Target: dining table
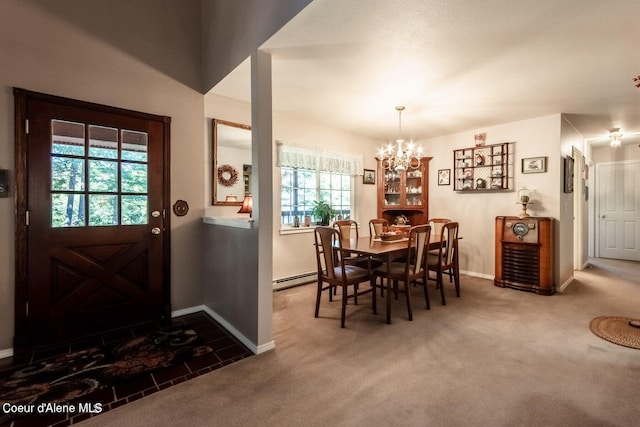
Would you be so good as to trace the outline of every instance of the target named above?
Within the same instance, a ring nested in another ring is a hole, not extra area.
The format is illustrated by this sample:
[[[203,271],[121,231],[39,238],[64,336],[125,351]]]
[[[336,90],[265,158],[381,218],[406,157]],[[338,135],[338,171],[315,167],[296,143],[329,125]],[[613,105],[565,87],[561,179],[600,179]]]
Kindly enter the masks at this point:
[[[373,257],[383,258],[387,265],[387,271],[389,271],[391,262],[393,256],[407,250],[409,237],[402,237],[395,240],[383,240],[379,238],[368,236],[358,237],[360,238],[353,237],[346,239],[342,239],[341,244],[344,252]],[[387,278],[386,283],[387,292],[386,299],[386,323],[391,324],[391,301],[392,281]],[[439,248],[441,244],[440,236],[431,236],[429,244],[429,250]],[[338,242],[334,242],[334,248],[338,249]]]

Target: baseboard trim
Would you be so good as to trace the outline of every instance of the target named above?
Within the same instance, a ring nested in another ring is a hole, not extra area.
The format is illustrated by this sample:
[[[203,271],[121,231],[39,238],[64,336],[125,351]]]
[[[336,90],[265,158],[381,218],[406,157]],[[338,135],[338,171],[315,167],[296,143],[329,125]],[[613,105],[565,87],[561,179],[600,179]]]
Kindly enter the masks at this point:
[[[9,349],[0,350],[0,359],[8,358],[13,356],[14,352],[13,348],[9,348]]]
[[[172,317],[173,318],[196,313],[203,311],[205,311],[205,306],[203,305],[198,305],[200,306],[196,306],[178,310],[172,311],[171,315]]]
[[[494,280],[495,276],[493,275],[486,274],[469,271],[460,270],[460,274],[464,274],[469,276],[481,278],[490,280]]]
[[[274,341],[258,346],[246,337],[225,319],[207,306],[203,306],[205,312],[213,318],[219,323],[247,347],[251,351],[255,354],[259,354],[272,349],[276,347]]]
[[[561,293],[574,281],[574,277],[573,275],[567,279],[558,289],[557,287],[557,291]]]

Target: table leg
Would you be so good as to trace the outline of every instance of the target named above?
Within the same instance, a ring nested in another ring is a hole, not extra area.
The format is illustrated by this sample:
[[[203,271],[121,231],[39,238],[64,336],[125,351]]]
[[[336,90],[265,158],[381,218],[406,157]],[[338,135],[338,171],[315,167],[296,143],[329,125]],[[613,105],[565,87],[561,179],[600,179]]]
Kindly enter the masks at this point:
[[[386,324],[391,324],[391,280],[389,276],[390,275],[388,275],[386,279],[387,283],[387,297]],[[387,272],[389,273],[390,271],[390,261],[391,257],[389,252],[386,256],[386,260]]]

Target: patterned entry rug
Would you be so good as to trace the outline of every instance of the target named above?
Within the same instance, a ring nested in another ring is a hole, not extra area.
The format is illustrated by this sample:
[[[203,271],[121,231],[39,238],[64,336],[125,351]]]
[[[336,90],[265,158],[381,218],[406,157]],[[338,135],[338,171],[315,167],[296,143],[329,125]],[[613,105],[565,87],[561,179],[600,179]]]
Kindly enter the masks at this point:
[[[593,319],[590,324],[590,328],[593,333],[599,337],[610,342],[623,346],[636,349],[640,349],[640,320],[626,317],[605,316],[601,316]]]
[[[211,352],[211,347],[199,344],[198,335],[193,330],[180,327],[167,330],[157,330],[107,346],[95,346],[12,369],[0,374],[0,400],[4,408],[0,412],[0,423],[4,424],[24,416],[38,414],[49,414],[57,410],[98,412],[102,410],[100,402],[92,402],[90,396],[99,389],[124,383],[143,374],[184,362]]]

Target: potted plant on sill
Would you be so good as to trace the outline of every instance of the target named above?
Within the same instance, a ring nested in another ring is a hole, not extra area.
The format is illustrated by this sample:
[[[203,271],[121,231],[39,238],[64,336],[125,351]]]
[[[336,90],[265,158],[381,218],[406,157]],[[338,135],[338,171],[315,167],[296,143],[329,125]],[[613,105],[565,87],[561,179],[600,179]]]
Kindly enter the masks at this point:
[[[314,217],[320,219],[319,225],[323,225],[327,226],[333,217],[334,218],[336,215],[336,211],[326,202],[321,200],[319,201],[314,201],[314,204],[311,213]]]

